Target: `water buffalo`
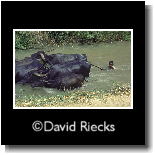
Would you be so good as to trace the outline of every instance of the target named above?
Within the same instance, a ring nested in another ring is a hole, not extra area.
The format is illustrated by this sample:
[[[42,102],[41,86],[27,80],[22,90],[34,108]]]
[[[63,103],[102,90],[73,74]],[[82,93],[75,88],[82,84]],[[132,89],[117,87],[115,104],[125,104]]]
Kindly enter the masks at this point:
[[[79,87],[81,87],[83,82],[85,79],[85,77],[89,77],[89,74],[91,66],[87,61],[87,58],[85,54],[54,54],[48,55],[43,51],[38,51],[38,52],[31,55],[31,56],[19,61],[16,61],[15,75],[15,79],[16,83],[19,82],[23,84],[27,83],[31,84],[32,87],[41,86],[42,86],[61,89],[65,88],[66,89],[71,89]]]
[[[34,59],[40,59],[42,54],[44,57],[46,55],[44,51],[39,51],[31,55],[31,58]]]
[[[51,65],[60,64],[62,64],[66,62],[72,61],[76,61],[76,60],[80,61],[82,60],[87,61],[87,59],[86,54],[60,54],[62,53],[48,55],[44,53],[46,52],[43,51],[39,51],[31,55],[31,58],[34,59],[43,59],[41,60],[45,61]]]
[[[52,80],[58,77],[62,77],[64,75],[68,76],[69,75],[73,73],[76,74],[81,74],[85,77],[89,77],[90,70],[91,66],[88,62],[84,61],[71,61],[73,62],[68,62],[63,64],[59,64],[53,65],[50,69],[48,73],[48,79]]]
[[[87,59],[86,54],[60,54],[62,53],[48,55],[44,53],[46,52],[43,51],[39,51],[31,55],[31,60],[38,59],[40,59],[45,62],[51,65],[60,64],[61,64],[72,61],[87,61]]]
[[[32,84],[33,85],[35,83],[43,83],[46,79],[47,81],[46,76],[46,74],[39,73],[40,71],[33,70],[35,71],[31,71],[27,73],[19,83],[25,85],[23,84],[29,83],[27,84]],[[43,84],[42,86],[44,86]]]
[[[51,56],[50,56],[44,53],[46,52],[43,51],[38,51],[38,52],[31,55],[31,58],[34,59],[40,59],[40,60],[44,62],[42,63],[47,63],[51,65],[53,65],[52,62],[51,58],[52,60]]]
[[[46,87],[55,88],[59,89],[60,90],[72,89],[76,88],[81,87],[84,82],[85,79],[83,75],[79,74],[76,74],[72,73],[72,74],[64,76],[62,76],[58,77],[53,80],[49,80],[46,84]]]
[[[87,59],[86,54],[52,54],[48,56],[46,56],[46,60],[47,58],[49,62],[54,65],[57,64],[61,64],[72,61],[87,61]]]
[[[26,60],[24,60],[22,64],[22,62],[18,63],[20,62],[16,62],[15,71],[15,82],[17,82],[21,81],[24,77],[28,75],[28,73],[32,72],[30,71],[38,70],[39,67],[40,69],[43,65],[39,60],[35,59],[32,61],[27,61],[30,63],[25,63]]]
[[[33,61],[31,57],[26,57],[22,60],[15,60],[15,65],[18,66],[26,65],[32,63]]]

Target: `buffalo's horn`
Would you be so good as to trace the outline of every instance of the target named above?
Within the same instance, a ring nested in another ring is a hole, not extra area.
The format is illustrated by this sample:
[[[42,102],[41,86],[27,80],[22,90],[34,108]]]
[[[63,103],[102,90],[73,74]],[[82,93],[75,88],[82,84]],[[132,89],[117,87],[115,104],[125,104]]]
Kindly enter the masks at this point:
[[[40,55],[43,61],[44,60],[45,61],[46,60],[43,54],[41,52]]]
[[[33,75],[40,77],[45,77],[47,75],[45,74],[33,73]]]

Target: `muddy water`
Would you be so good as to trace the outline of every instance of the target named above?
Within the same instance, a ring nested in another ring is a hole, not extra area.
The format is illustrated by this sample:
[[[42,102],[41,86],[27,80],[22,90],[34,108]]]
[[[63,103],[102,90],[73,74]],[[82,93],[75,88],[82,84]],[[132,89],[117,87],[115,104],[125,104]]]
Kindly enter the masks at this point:
[[[84,45],[78,46],[80,45],[69,46],[55,47],[55,50],[52,51],[53,47],[49,47],[42,49],[20,50],[16,50],[16,54],[15,58],[19,60],[31,55],[31,54],[36,52],[39,50],[43,50],[48,54],[57,53],[72,54],[76,53],[77,54],[86,54],[88,58],[88,61],[95,65],[105,68],[110,60],[113,60],[116,68],[116,70],[110,71],[102,71],[97,68],[93,67],[92,66],[90,76],[87,80],[89,81],[84,83],[83,87],[82,87],[78,89],[91,91],[94,90],[107,90],[111,88],[114,82],[122,83],[126,83],[131,82],[131,46],[130,42],[115,42],[113,43],[106,43],[91,45]],[[27,85],[24,86],[19,84],[16,84],[16,95],[19,96],[32,96],[30,95],[36,96],[51,95],[64,94],[68,92],[62,92],[58,90],[50,88],[40,88],[42,87],[35,88],[31,88],[31,86]]]

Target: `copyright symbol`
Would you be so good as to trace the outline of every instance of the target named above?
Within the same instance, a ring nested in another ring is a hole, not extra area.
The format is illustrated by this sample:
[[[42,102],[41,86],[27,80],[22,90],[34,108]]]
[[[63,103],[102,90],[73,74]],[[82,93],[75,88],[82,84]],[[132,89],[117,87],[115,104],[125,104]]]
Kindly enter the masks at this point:
[[[32,125],[33,130],[37,132],[42,130],[43,128],[43,123],[40,121],[34,121]]]

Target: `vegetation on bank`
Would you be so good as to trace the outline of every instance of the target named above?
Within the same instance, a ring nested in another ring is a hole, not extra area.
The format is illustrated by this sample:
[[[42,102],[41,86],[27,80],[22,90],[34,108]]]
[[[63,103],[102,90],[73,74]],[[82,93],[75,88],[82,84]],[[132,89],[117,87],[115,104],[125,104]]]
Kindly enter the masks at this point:
[[[65,91],[67,92],[63,95],[47,96],[38,96],[34,95],[30,96],[16,96],[16,107],[127,107],[131,106],[131,88],[130,83],[124,84],[123,85],[116,83],[114,83],[112,89],[111,89],[107,91],[98,90],[86,91],[78,90],[78,89],[75,91]]]
[[[37,48],[41,48],[45,46],[52,46],[65,45],[77,43],[80,44],[90,44],[102,42],[124,41],[129,41],[131,38],[131,32],[129,31],[16,31],[15,34],[15,48],[18,49],[26,49]]]

